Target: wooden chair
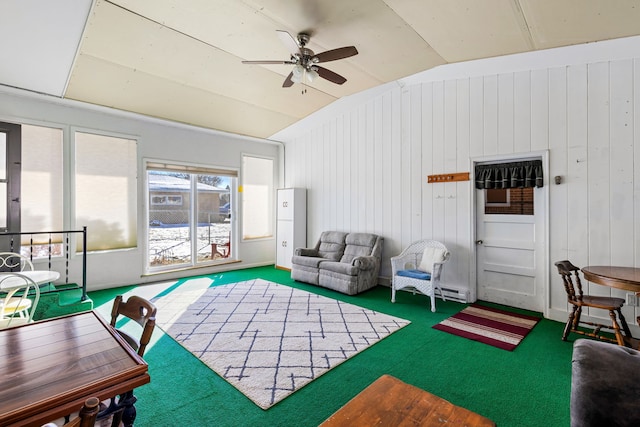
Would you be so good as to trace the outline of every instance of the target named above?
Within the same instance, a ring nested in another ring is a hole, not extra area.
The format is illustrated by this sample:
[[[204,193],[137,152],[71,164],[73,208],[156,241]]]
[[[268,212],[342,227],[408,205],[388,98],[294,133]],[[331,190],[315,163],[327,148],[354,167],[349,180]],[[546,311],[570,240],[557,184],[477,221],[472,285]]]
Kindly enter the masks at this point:
[[[142,327],[141,339],[137,339],[129,333],[121,329],[115,329],[129,345],[142,357],[151,338],[155,325],[156,308],[154,304],[144,298],[137,296],[132,296],[125,302],[122,295],[118,295],[115,299],[112,309],[110,325],[115,328],[119,316],[124,316],[136,322]]]
[[[95,423],[98,413],[100,400],[96,397],[91,397],[86,400],[77,417],[73,419],[66,423],[63,427],[93,427]]]
[[[155,321],[157,309],[153,303],[139,296],[132,296],[125,302],[122,295],[118,295],[115,299],[113,304],[110,323],[124,340],[136,351],[139,356],[143,357],[146,348],[150,341],[155,325]],[[124,417],[131,420],[135,419],[135,409],[131,403],[136,401],[132,390],[119,396],[118,399],[112,398],[107,401],[103,402],[105,409],[99,412],[99,418],[101,420],[112,417],[112,427],[119,427]],[[121,315],[132,320],[142,327],[140,339],[136,338],[128,332],[121,329],[116,328],[117,320]],[[124,423],[126,427],[128,423]]]
[[[78,416],[63,424],[63,427],[93,427],[95,424],[99,409],[100,400],[96,397],[89,397],[85,402],[79,412]],[[51,422],[43,425],[42,427],[59,427],[56,423]]]
[[[559,274],[561,275],[568,298],[568,303],[573,306],[569,314],[568,319],[563,333],[562,340],[566,341],[569,334],[571,332],[615,343],[622,346],[626,346],[625,336],[631,339],[631,333],[624,317],[621,312],[621,308],[625,303],[624,299],[612,297],[583,295],[582,284],[578,272],[580,269],[567,260],[555,262]],[[585,321],[581,321],[582,307],[589,307],[607,310],[611,319],[611,326],[607,325]],[[615,336],[615,339],[600,335],[600,329],[612,330]],[[587,325],[593,327],[592,332],[577,329],[580,324]],[[625,335],[622,334],[620,324]],[[575,277],[575,286],[573,279]]]

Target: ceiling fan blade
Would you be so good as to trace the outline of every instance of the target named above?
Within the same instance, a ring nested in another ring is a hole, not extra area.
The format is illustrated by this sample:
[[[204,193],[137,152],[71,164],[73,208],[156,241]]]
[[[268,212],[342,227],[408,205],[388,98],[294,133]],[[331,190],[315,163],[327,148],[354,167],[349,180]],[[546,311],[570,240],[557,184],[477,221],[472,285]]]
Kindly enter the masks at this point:
[[[314,56],[313,61],[318,63],[332,61],[349,57],[359,54],[357,50],[354,46],[348,46],[327,51],[319,53]]]
[[[291,72],[287,77],[283,83],[282,87],[284,88],[291,87],[294,83],[292,80],[293,72]]]
[[[318,66],[313,67],[318,69],[317,70],[319,76],[332,82],[341,85],[347,81],[347,79],[340,75],[332,71],[322,67]]]
[[[252,61],[242,61],[243,64],[295,64],[295,62],[287,60],[256,60]]]
[[[286,31],[282,30],[276,30],[278,36],[283,43],[292,55],[296,55],[300,53],[300,49],[296,40],[291,34]]]

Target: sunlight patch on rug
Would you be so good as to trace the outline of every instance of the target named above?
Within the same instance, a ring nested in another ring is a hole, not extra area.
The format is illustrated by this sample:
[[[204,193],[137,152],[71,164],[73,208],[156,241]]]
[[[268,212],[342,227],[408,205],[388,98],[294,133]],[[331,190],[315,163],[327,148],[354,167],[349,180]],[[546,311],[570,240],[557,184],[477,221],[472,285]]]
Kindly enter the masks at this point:
[[[329,370],[410,323],[409,321],[315,294],[260,279],[201,289],[176,290],[153,301],[158,308],[157,323],[164,331],[263,409],[267,409]]]

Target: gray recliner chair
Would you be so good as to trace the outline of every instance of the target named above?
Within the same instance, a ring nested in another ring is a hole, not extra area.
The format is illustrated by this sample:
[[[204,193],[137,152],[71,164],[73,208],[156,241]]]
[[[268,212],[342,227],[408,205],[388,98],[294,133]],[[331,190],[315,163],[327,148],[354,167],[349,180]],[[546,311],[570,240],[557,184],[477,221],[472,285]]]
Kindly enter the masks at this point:
[[[291,275],[294,280],[312,284],[319,285],[319,266],[322,261],[339,261],[344,253],[345,244],[345,240],[348,233],[335,231],[326,231],[321,233],[319,240],[313,248],[295,248],[292,260],[292,266]]]
[[[292,259],[291,277],[295,280],[320,286],[354,296],[377,285],[382,253],[383,238],[377,235],[369,233],[348,233],[333,231],[326,231],[321,234],[320,238],[314,248],[297,248]]]

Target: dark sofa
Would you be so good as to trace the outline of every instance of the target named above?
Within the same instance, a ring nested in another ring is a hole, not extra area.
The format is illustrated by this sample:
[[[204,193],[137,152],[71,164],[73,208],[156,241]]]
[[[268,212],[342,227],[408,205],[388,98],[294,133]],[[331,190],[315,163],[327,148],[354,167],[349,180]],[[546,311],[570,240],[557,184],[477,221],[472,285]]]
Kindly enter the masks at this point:
[[[640,351],[604,342],[585,339],[579,339],[574,342],[572,366],[571,400],[570,405],[572,427],[591,427],[640,426]]]

